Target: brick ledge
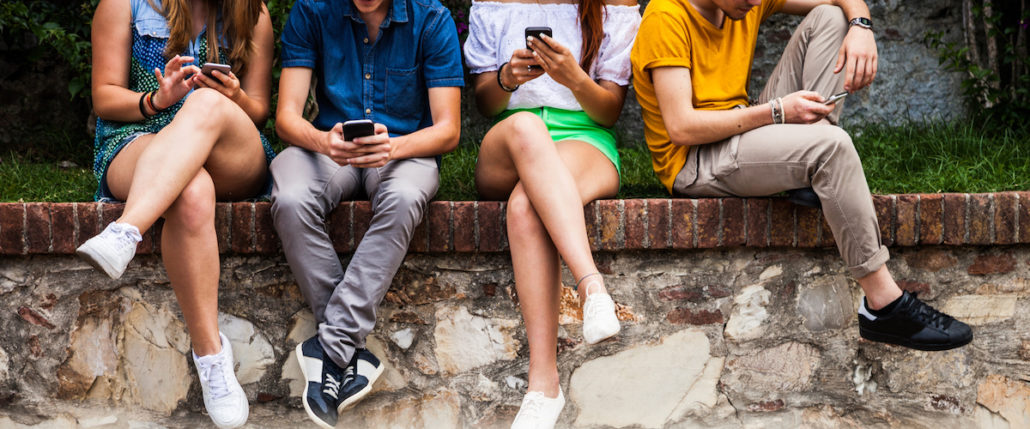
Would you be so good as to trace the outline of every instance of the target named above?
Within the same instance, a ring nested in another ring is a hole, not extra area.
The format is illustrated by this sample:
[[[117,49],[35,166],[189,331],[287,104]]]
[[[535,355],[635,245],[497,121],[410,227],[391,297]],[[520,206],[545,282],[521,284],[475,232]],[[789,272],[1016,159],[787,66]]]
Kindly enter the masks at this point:
[[[703,199],[650,199],[602,200],[587,205],[585,211],[589,238],[593,251],[729,248],[733,246],[818,248],[836,245],[820,210],[793,205],[782,198],[707,198]],[[884,244],[890,246],[948,245],[1000,245],[1030,243],[1030,192],[1002,192],[983,194],[909,194],[873,196]],[[71,254],[75,248],[120,214],[124,205],[95,203],[0,203],[0,255]],[[409,248],[413,252],[501,252],[507,250],[504,203],[479,201],[433,201]],[[215,211],[220,253],[275,254],[281,249],[271,221],[268,202],[253,203],[219,203]],[[368,202],[344,202],[330,216],[330,234],[339,253],[352,252],[367,229],[371,214]],[[159,252],[160,227],[147,232],[137,252],[145,254]]]

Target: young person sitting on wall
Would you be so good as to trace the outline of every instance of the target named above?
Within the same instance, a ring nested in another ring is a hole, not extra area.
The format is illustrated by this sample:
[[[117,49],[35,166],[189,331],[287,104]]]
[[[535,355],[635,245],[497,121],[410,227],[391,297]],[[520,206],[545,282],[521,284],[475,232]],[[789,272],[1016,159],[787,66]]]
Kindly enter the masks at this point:
[[[615,136],[611,128],[620,115],[630,77],[629,53],[640,20],[639,7],[633,0],[605,4],[604,0],[559,0],[551,2],[509,0],[497,2],[474,2],[470,11],[470,34],[465,46],[466,60],[474,77],[477,106],[481,112],[497,121],[483,138],[475,173],[477,190],[486,199],[507,199],[507,227],[516,287],[529,341],[529,388],[511,428],[553,428],[564,405],[556,361],[559,298],[561,294],[560,261],[564,259],[576,280],[584,314],[583,337],[591,345],[616,334],[620,328],[613,302],[594,263],[586,233],[582,206],[596,199],[615,196],[619,187],[619,162]],[[527,27],[549,26],[554,36],[540,35],[526,37]]]
[[[93,67],[92,84],[93,107],[98,114],[94,169],[99,184],[96,199],[102,201],[122,200],[126,203],[122,215],[77,250],[78,254],[114,279],[120,277],[133,257],[141,235],[163,216],[161,256],[188,327],[206,408],[212,421],[221,428],[244,425],[248,416],[248,400],[235,377],[231,345],[218,328],[219,255],[214,223],[216,199],[247,199],[266,193],[269,186],[267,164],[275,154],[257,128],[268,118],[274,37],[268,11],[260,0],[102,0],[95,13],[92,28]],[[200,66],[206,63],[231,64],[231,71],[202,74]]]
[[[319,326],[316,335],[297,346],[297,360],[307,380],[302,400],[309,417],[321,427],[333,428],[340,413],[366,396],[383,370],[383,365],[364,345],[375,324],[377,309],[407,252],[408,244],[439,184],[437,156],[457,146],[460,130],[460,88],[465,84],[457,32],[448,10],[435,0],[298,0],[293,6],[282,36],[282,64],[276,126],[279,137],[290,144],[270,166],[273,177],[272,216],[288,262]],[[371,223],[344,270],[327,232],[327,217],[342,199],[370,198],[372,213]],[[317,77],[316,98],[320,111],[312,123],[302,117],[313,75]],[[363,127],[359,123],[340,124],[350,120],[368,120]]]
[[[653,0],[647,7],[632,54],[635,88],[645,123],[645,134],[657,175],[672,195],[698,197],[733,196],[763,196],[811,186],[818,196],[842,256],[866,295],[858,311],[861,337],[922,350],[946,350],[970,343],[973,334],[967,325],[936,310],[899,288],[885,265],[889,253],[881,243],[876,215],[860,160],[848,134],[837,126],[842,102],[826,104],[826,97],[841,91],[855,92],[871,84],[877,69],[876,45],[868,9],[863,0]],[[756,104],[749,105],[746,87],[760,23],[774,13],[781,12],[806,16],[794,33]]]

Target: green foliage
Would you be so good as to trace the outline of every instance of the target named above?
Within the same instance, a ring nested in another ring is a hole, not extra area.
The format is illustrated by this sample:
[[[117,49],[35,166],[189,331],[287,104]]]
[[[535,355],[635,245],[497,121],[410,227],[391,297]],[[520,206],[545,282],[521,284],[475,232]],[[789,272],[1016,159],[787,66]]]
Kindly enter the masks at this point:
[[[86,0],[77,7],[64,7],[47,1],[27,1],[17,0],[0,3],[0,40],[5,46],[27,47],[26,60],[35,62],[48,55],[56,54],[71,66],[74,74],[67,87],[72,100],[78,97],[88,98],[90,93],[89,87],[91,66],[91,45],[89,40],[90,24],[93,12],[100,0]]]
[[[13,153],[9,153],[0,163],[0,202],[34,201],[49,202],[91,201],[96,186],[96,182],[91,169],[74,167],[68,168],[61,168],[55,163],[30,163],[18,160]]]

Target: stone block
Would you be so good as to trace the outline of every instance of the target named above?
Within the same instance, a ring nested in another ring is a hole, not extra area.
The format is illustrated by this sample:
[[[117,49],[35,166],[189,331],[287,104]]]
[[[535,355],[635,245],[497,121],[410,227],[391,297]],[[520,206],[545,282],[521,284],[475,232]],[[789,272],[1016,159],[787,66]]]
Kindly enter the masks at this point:
[[[690,249],[695,248],[695,208],[696,200],[684,199],[672,199],[671,204],[670,223],[672,243],[671,244],[673,249]]]
[[[457,428],[462,427],[461,413],[462,401],[458,393],[444,389],[419,393],[397,400],[387,401],[378,401],[374,403],[363,404],[353,411],[342,414],[337,427],[347,427],[371,429],[384,429],[405,428],[420,429],[443,428]]]
[[[729,320],[726,325],[724,333],[727,338],[737,342],[750,340],[759,338],[765,333],[764,321],[770,316],[765,307],[769,304],[771,293],[760,285],[752,285],[744,288],[734,299],[734,308]]]
[[[1016,261],[1012,255],[1007,253],[996,253],[992,254],[982,254],[977,256],[973,263],[969,267],[967,271],[970,275],[983,275],[1002,274],[1011,272],[1015,269]]]
[[[943,228],[944,224],[943,205],[944,199],[941,194],[921,194],[919,202],[919,242],[922,244],[941,244],[943,239]]]
[[[768,231],[769,233],[769,215],[770,199],[759,198],[757,199],[747,199],[747,238],[746,245],[749,247],[767,247],[769,243]]]
[[[647,238],[649,249],[665,249],[670,247],[671,243],[671,227],[670,223],[671,215],[671,204],[670,200],[662,199],[651,199],[646,200],[647,210]]]
[[[669,323],[680,325],[686,324],[693,325],[721,324],[725,321],[722,312],[717,309],[712,310],[706,309],[695,309],[684,307],[673,309],[667,314],[666,319]]]
[[[797,302],[798,311],[802,318],[805,328],[813,332],[846,328],[850,325],[855,314],[854,303],[850,285],[846,277],[839,275],[834,276],[821,276],[799,287]]]
[[[623,214],[624,220],[623,225],[623,249],[630,250],[646,249],[647,233],[646,225],[647,215],[647,205],[645,200],[633,199],[635,200],[623,200]]]
[[[465,306],[442,306],[436,312],[436,324],[433,335],[436,343],[435,356],[441,370],[450,375],[461,373],[485,365],[491,364],[498,361],[515,359],[521,346],[520,342],[514,337],[513,330],[522,327],[520,321],[514,320],[482,317],[471,314]]]
[[[745,205],[745,200],[738,198],[721,198],[722,212],[722,232],[721,230],[722,241],[721,245],[728,247],[745,245],[747,241],[747,230],[746,232],[747,219]]]
[[[681,420],[688,415],[704,413],[715,406],[718,398],[716,388],[723,366],[723,358],[710,357],[710,343],[702,331],[689,329],[666,336],[657,344],[640,344],[610,356],[597,358],[583,363],[572,373],[568,395],[579,411],[574,424],[578,427],[608,426],[621,427],[631,426],[652,428],[663,427]]]
[[[721,222],[720,209],[720,199],[705,198],[697,200],[697,244],[698,248],[714,248],[720,245]]]
[[[1030,385],[1024,381],[1013,380],[1001,375],[991,374],[977,386],[977,403],[982,405],[992,412],[1001,416],[1008,424],[1010,428],[1023,428],[1030,427]]]
[[[186,355],[189,350],[189,341],[184,327],[175,315],[163,308],[159,309],[150,308],[144,304],[136,303],[128,315],[124,332],[122,364],[125,369],[131,401],[146,409],[169,415],[187,395],[190,385],[195,378],[187,363]]]
[[[263,333],[259,332],[250,321],[225,313],[219,313],[218,320],[219,329],[229,340],[232,346],[234,362],[236,369],[236,377],[242,386],[260,381],[264,376],[267,369],[275,364],[275,354],[271,345]]]
[[[761,349],[748,354],[727,359],[726,368],[727,373],[722,379],[722,383],[732,390],[741,393],[758,396],[768,393],[785,392],[783,391],[800,392],[811,388],[814,375],[819,366],[820,354],[816,348],[806,344],[795,342],[787,342],[774,347]]]
[[[904,258],[908,265],[915,268],[932,272],[937,272],[957,265],[958,261],[949,251],[942,249],[932,247],[923,249],[910,253],[906,253]]]
[[[983,325],[1010,320],[1015,314],[1018,295],[960,295],[948,299],[941,310],[955,318],[973,326]]]

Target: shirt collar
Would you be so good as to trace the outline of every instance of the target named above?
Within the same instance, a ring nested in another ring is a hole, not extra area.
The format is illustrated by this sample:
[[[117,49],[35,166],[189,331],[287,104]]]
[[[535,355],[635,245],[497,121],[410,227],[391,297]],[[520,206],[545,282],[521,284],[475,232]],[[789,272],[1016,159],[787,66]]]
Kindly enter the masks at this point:
[[[380,27],[386,27],[394,22],[403,23],[408,22],[407,5],[408,0],[391,0],[392,4],[387,16]],[[343,15],[351,18],[357,22],[363,23],[363,21],[355,8],[351,0],[345,0],[343,7]]]

